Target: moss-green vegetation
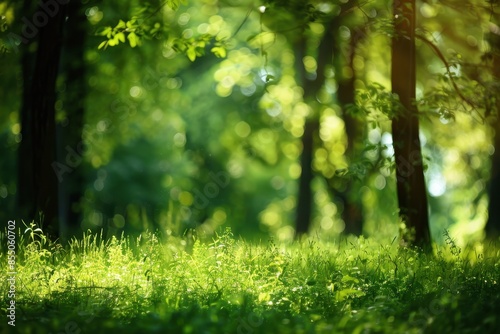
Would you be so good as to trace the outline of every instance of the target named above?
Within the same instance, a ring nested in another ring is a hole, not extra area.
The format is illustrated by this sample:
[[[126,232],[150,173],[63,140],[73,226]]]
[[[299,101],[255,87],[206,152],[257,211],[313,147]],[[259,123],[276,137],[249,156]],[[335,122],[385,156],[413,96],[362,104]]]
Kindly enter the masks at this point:
[[[358,333],[496,333],[500,328],[500,247],[493,245],[476,245],[460,250],[449,237],[447,245],[436,249],[433,255],[420,253],[416,250],[399,248],[395,242],[359,238],[330,243],[309,239],[296,244],[278,245],[272,242],[253,244],[234,238],[228,229],[210,242],[172,237],[161,241],[153,234],[145,234],[137,240],[126,239],[104,241],[97,235],[89,234],[65,247],[48,242],[40,232],[28,229],[26,234],[18,235],[16,297],[16,332],[21,333],[205,333]],[[1,255],[2,327],[12,331],[5,318],[8,286],[6,275],[7,258],[4,250]],[[3,235],[2,245],[7,244]]]

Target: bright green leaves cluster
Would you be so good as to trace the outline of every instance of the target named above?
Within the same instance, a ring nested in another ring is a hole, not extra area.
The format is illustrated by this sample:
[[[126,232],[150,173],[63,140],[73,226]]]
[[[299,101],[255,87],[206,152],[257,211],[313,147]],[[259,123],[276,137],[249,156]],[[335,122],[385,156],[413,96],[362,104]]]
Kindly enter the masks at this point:
[[[165,6],[169,7],[171,10],[176,11],[182,3],[186,5],[187,1],[181,0],[169,0],[156,7],[147,3],[137,8],[134,15],[131,20],[125,21],[121,19],[115,27],[107,26],[98,31],[98,35],[108,38],[99,44],[98,49],[105,49],[109,46],[115,46],[128,41],[129,45],[134,48],[141,45],[143,38],[159,38],[161,35],[170,33],[165,26],[157,22],[153,24],[148,23],[152,17],[161,12]],[[210,52],[219,58],[226,58],[228,46],[226,38],[217,37],[208,33],[197,36],[193,36],[189,38],[181,37],[174,37],[172,47],[174,51],[185,54],[188,58],[192,62],[206,54],[206,48],[210,46]]]
[[[151,38],[157,38],[162,35],[165,29],[161,23],[161,19],[156,16],[162,14],[165,7],[175,11],[182,4],[187,2],[183,0],[168,0],[158,5],[154,5],[148,2],[142,4],[134,9],[130,20],[125,21],[121,19],[114,27],[107,26],[98,31],[96,35],[104,36],[108,39],[100,43],[98,49],[104,49],[110,46],[115,46],[128,41],[129,45],[133,48],[141,45],[142,39],[146,37]]]
[[[177,10],[181,4],[187,5],[187,0],[168,0],[164,3],[173,10]]]
[[[213,45],[210,50],[216,57],[221,58],[225,58],[227,54],[227,42],[223,39],[221,39],[209,34],[203,34],[196,37],[192,37],[188,39],[182,38],[176,38],[173,43],[172,47],[176,52],[180,53],[184,53],[192,62],[196,60],[196,58],[204,56],[207,46]]]
[[[205,55],[205,47],[209,42],[212,36],[205,34],[194,38],[185,39],[179,38],[173,43],[173,48],[176,52],[185,53],[188,58],[193,61],[198,57]]]
[[[121,43],[125,43],[127,39],[129,43],[132,48],[133,48],[141,44],[140,35],[141,37],[140,26],[135,18],[126,22],[121,19],[115,27],[107,26],[101,31],[97,35],[104,36],[108,39],[100,43],[97,49],[105,49],[109,46],[115,46]],[[155,28],[158,29],[159,27],[155,25]]]
[[[216,38],[216,41],[214,45],[211,49],[211,51],[216,57],[221,58],[225,58],[227,54],[227,46],[224,40],[217,40]]]

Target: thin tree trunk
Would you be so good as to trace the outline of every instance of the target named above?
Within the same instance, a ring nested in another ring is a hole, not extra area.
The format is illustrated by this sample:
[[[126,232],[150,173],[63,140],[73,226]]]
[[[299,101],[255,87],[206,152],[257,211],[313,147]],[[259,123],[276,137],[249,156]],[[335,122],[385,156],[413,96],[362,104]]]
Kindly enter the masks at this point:
[[[62,30],[65,14],[65,5],[60,5],[55,15],[47,18],[47,23],[39,28],[38,37],[38,46],[36,54],[35,66],[30,85],[25,82],[23,97],[24,99],[21,118],[22,122],[22,140],[19,150],[19,164],[24,166],[19,168],[19,202],[21,207],[27,210],[27,214],[34,220],[40,212],[43,216],[43,221],[47,233],[55,239],[58,235],[58,181],[51,165],[56,159],[55,132],[55,113],[54,106],[56,99],[56,84],[62,40]],[[28,70],[29,65],[27,60],[23,70]]]
[[[397,192],[400,218],[405,222],[407,230],[402,236],[404,242],[428,248],[431,243],[429,224],[427,198],[423,169],[423,165],[419,135],[419,126],[418,111],[414,103],[415,99],[416,80],[415,43],[415,0],[402,0],[393,2],[393,12],[395,19],[395,30],[392,42],[392,92],[398,95],[402,106],[394,105],[394,116],[392,120],[392,133],[395,153]]]
[[[301,173],[299,181],[295,227],[295,238],[307,233],[310,227],[313,207],[313,195],[311,186],[314,176],[312,165],[315,145],[314,144],[315,139],[318,135],[319,125],[319,116],[318,110],[313,110],[311,116],[305,121],[304,132],[301,139],[302,143],[301,164]],[[316,101],[316,96],[324,84],[325,80],[325,68],[328,63],[332,61],[333,53],[332,54],[334,41],[332,29],[334,25],[333,21],[327,27],[318,49],[316,76],[315,80],[309,80],[303,63],[303,59],[306,54],[307,48],[307,40],[303,32],[296,45],[295,65],[298,75],[298,80],[304,89],[303,99],[312,109]]]
[[[307,120],[304,128],[304,132],[301,139],[302,143],[301,166],[301,173],[299,181],[299,188],[298,193],[296,217],[295,232],[296,238],[307,233],[309,229],[311,220],[313,196],[311,186],[312,181],[314,177],[312,166],[314,146],[314,137],[318,127],[318,120]]]
[[[344,234],[362,235],[363,226],[363,216],[359,193],[359,187],[352,178],[346,181],[345,189],[338,191],[338,195],[343,203],[343,210],[340,215],[345,224]],[[345,106],[354,102],[354,77],[339,83],[337,93],[340,105],[342,106],[344,111],[343,116],[345,127],[347,140],[346,155],[350,162],[354,161],[355,151],[355,145],[356,141],[359,137],[359,126],[358,122],[353,116],[346,113]]]
[[[347,54],[341,57],[340,43],[335,43],[336,48],[334,53],[336,58],[335,65],[338,85],[337,96],[339,104],[343,111],[342,117],[344,121],[347,141],[347,145],[345,154],[349,162],[354,161],[356,152],[355,145],[361,138],[359,121],[353,116],[347,113],[346,106],[355,102],[355,70],[353,64],[356,46],[360,39],[352,36]],[[345,188],[338,192],[337,195],[343,202],[343,209],[341,213],[341,217],[345,224],[344,234],[362,235],[363,221],[362,207],[359,194],[359,187],[354,180],[350,179],[346,181]],[[347,66],[352,70],[352,75],[346,79],[342,77],[342,66]],[[341,21],[337,24],[340,26],[343,22]]]
[[[300,159],[301,173],[299,180],[299,184],[297,200],[295,228],[295,237],[297,238],[307,233],[309,229],[312,212],[312,202],[313,198],[311,184],[313,177],[312,165],[314,145],[314,134],[317,127],[317,120],[313,119],[307,119],[304,128],[304,132],[301,138],[302,147],[302,151]],[[306,70],[303,63],[303,58],[305,57],[307,49],[307,40],[303,31],[295,47],[295,67],[298,74],[298,80],[304,91],[303,100],[306,101],[312,94],[307,77]]]

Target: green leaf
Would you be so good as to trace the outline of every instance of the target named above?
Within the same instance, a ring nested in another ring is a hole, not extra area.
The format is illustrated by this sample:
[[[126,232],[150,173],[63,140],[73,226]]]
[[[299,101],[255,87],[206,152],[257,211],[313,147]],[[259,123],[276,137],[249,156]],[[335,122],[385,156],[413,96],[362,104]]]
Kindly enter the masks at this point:
[[[190,61],[194,62],[194,61],[196,58],[196,51],[194,47],[192,46],[187,49],[186,54]]]
[[[225,48],[223,47],[213,47],[211,50],[211,51],[216,57],[221,58],[225,58],[227,54],[227,52]]]
[[[115,28],[116,29],[122,29],[126,28],[126,24],[123,20],[119,20],[119,22]]]
[[[105,50],[108,44],[108,41],[104,41],[100,43],[98,47],[98,49],[102,49],[103,47]]]
[[[359,283],[359,280],[357,278],[347,275],[346,275],[342,277],[342,282],[350,282]]]
[[[110,38],[111,37],[112,29],[109,25],[108,27],[103,28],[103,30],[102,31],[97,33],[99,35],[103,36],[107,36],[107,38]]]
[[[131,47],[133,48],[139,45],[140,41],[137,35],[133,32],[129,33],[131,34],[128,34],[127,38]]]
[[[131,20],[126,22],[126,27],[129,29],[133,28],[134,27],[135,27],[136,20],[134,19]]]
[[[258,301],[261,302],[267,302],[271,299],[271,295],[269,293],[265,292],[261,292],[258,297]]]
[[[356,289],[348,288],[349,289],[344,289],[336,293],[336,298],[338,301],[342,301],[350,297],[360,297],[365,295],[366,294],[362,291]]]
[[[123,32],[119,32],[121,33],[116,34],[114,38],[117,40],[123,42],[121,43],[125,43],[125,36]]]

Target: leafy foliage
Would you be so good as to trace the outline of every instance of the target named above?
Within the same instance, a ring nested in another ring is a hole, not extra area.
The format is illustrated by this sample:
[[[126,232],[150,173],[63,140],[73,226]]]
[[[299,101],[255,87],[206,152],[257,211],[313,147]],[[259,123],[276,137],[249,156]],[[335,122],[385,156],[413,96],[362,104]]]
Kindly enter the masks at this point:
[[[83,6],[88,18],[90,39],[85,54],[88,89],[83,140],[85,148],[79,168],[84,169],[85,197],[74,205],[85,212],[82,229],[113,226],[116,235],[149,227],[173,231],[199,226],[199,230],[212,233],[218,225],[230,225],[236,235],[260,238],[270,233],[278,240],[285,240],[293,235],[291,223],[297,198],[296,185],[300,170],[301,137],[306,119],[312,111],[320,116],[320,133],[314,154],[314,170],[318,176],[314,185],[316,209],[312,233],[326,239],[339,237],[344,223],[339,218],[343,206],[326,196],[331,185],[324,181],[334,177],[342,190],[346,179],[354,179],[362,185],[362,190],[352,195],[361,201],[366,215],[365,234],[396,235],[399,223],[395,214],[393,161],[388,118],[395,113],[393,106],[397,97],[388,92],[388,39],[393,33],[393,19],[388,2],[263,1],[261,8],[251,1],[197,1],[86,2]],[[444,242],[441,230],[447,228],[458,243],[481,237],[485,216],[493,131],[486,123],[495,118],[498,84],[493,76],[495,31],[490,10],[475,0],[461,6],[447,2],[421,2],[418,11],[418,33],[433,44],[441,54],[420,38],[417,43],[418,93],[416,102],[422,119],[422,139],[431,204],[433,236],[437,242]],[[0,93],[6,112],[0,116],[4,154],[1,159],[0,199],[4,208],[0,215],[5,220],[16,216],[16,171],[21,161],[17,147],[22,139],[19,113],[23,80],[20,54],[9,43],[9,33],[21,34],[25,17],[32,18],[19,2],[0,2],[1,42],[9,49],[2,55],[4,84]],[[338,51],[325,69],[326,83],[312,101],[303,101],[304,84],[297,82],[297,64],[306,63],[307,82],[317,77],[318,44],[331,22],[342,24],[335,28]],[[338,99],[341,78],[354,78],[357,102],[347,111],[362,123],[358,155],[346,157],[348,143],[344,111]],[[209,173],[229,174],[230,184],[207,201],[203,209],[196,208],[200,196],[213,183]],[[58,127],[73,121],[65,116],[72,107],[59,98],[56,102]],[[310,41],[303,56],[295,52],[298,37],[306,37]],[[352,55],[353,66],[334,68],[333,63],[341,59],[344,65]],[[455,85],[462,94],[472,105],[459,98]],[[69,88],[60,82],[60,95]],[[454,29],[445,29],[452,21]],[[17,43],[20,50],[27,45]]]
[[[168,32],[160,19],[162,11],[168,8],[174,11],[178,9],[181,4],[186,2],[183,0],[169,0],[162,1],[158,4],[154,4],[149,2],[142,3],[141,5],[134,8],[132,17],[127,21],[120,19],[115,26],[110,26],[100,27],[97,32],[98,35],[108,38],[99,44],[98,49],[105,49],[109,46],[115,46],[128,40],[129,44],[132,48],[141,45],[141,38],[152,38],[157,39],[161,37],[164,33]]]
[[[226,47],[226,43],[223,39],[215,38],[215,42],[213,36],[209,34],[204,34],[196,37],[192,37],[188,39],[180,38],[176,38],[173,43],[173,49],[177,52],[186,54],[186,55],[191,62],[195,61],[196,59],[205,55],[205,50],[207,46],[214,42],[210,50],[216,57],[221,58],[225,58],[227,54]]]

